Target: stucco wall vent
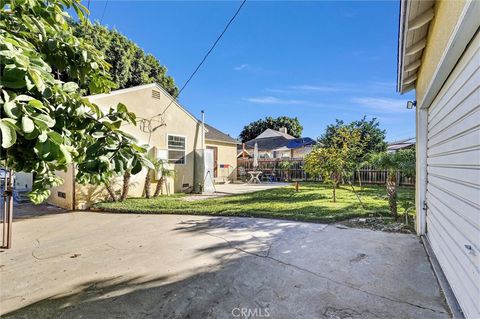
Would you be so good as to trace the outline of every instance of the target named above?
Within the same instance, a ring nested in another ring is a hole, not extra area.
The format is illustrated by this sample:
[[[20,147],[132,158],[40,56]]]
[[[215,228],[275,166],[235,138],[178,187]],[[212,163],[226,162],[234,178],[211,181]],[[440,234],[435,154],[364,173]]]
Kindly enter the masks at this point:
[[[160,99],[161,95],[162,94],[158,91],[154,90],[152,90],[152,98],[159,99]]]

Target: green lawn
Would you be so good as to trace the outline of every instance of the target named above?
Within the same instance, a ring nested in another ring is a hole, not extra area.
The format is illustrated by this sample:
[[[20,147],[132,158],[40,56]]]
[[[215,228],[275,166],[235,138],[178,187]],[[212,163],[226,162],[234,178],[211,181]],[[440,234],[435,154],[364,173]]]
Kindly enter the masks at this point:
[[[364,204],[364,208],[359,202],[350,187],[344,186],[337,190],[337,203],[332,202],[332,191],[329,186],[320,184],[312,183],[308,184],[302,184],[298,193],[290,186],[251,193],[196,201],[186,201],[182,198],[187,195],[180,194],[149,199],[141,198],[132,198],[122,202],[105,202],[96,204],[94,208],[106,211],[128,213],[190,214],[201,215],[259,217],[321,222],[333,222],[361,216],[387,216],[389,212],[385,188],[381,186],[365,186],[362,191],[358,186],[357,191]],[[414,188],[400,187],[399,192],[399,212],[403,213],[405,207],[412,206],[414,201]]]

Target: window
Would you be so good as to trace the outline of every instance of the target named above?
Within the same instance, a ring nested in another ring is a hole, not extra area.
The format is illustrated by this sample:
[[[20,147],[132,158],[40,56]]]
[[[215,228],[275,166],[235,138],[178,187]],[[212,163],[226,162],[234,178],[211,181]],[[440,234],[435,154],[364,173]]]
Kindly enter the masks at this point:
[[[172,135],[168,135],[168,159],[169,163],[180,164],[185,164],[186,148],[186,138],[181,136]]]

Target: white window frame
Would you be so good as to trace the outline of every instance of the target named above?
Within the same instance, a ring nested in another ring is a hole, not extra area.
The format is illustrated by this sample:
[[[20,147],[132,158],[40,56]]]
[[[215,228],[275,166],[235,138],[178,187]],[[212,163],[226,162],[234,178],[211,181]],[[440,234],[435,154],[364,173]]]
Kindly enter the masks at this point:
[[[167,159],[168,163],[175,165],[186,165],[187,161],[187,138],[185,135],[177,134],[167,134],[166,138],[167,154]],[[185,152],[184,159],[183,163],[176,163],[172,160],[170,158],[169,154],[170,150],[175,151],[180,151],[177,149],[170,149],[169,146],[169,138],[170,136],[175,137],[179,137],[184,138],[185,142],[184,151]]]

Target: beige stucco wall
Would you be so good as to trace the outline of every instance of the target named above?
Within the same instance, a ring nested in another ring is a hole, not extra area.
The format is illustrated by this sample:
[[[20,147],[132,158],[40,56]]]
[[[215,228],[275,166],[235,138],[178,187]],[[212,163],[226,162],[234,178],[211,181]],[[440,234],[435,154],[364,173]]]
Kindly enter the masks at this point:
[[[123,129],[137,138],[139,145],[148,144],[152,147],[156,147],[160,150],[167,150],[167,138],[168,134],[178,135],[186,137],[186,160],[185,164],[178,164],[172,165],[175,171],[174,184],[174,190],[177,192],[182,190],[182,185],[187,184],[192,187],[194,183],[194,176],[193,172],[194,162],[194,150],[201,147],[201,128],[198,121],[175,103],[172,103],[164,115],[164,121],[166,125],[159,128],[151,134],[142,131],[139,127],[140,123],[140,119],[150,119],[164,110],[170,104],[171,98],[158,88],[148,87],[116,94],[97,96],[93,96],[90,100],[98,105],[103,109],[116,106],[120,101],[127,106],[128,110],[135,113],[138,121],[137,126],[128,125]],[[144,187],[140,181],[144,178],[144,174],[132,179],[140,184],[137,188],[136,183],[132,190],[132,196],[141,196]],[[161,92],[160,99],[156,99],[152,97],[152,90]],[[153,126],[158,125],[158,122],[153,122]]]
[[[171,104],[164,116],[165,125],[159,128],[150,135],[140,129],[141,118],[149,119],[163,111],[171,101],[170,97],[159,88],[149,86],[113,92],[115,94],[106,94],[90,97],[91,101],[105,111],[121,102],[127,106],[128,110],[135,113],[137,117],[137,126],[127,125],[121,128],[126,132],[136,137],[139,145],[149,145],[165,151],[167,147],[167,138],[168,134],[184,136],[186,140],[186,159],[185,164],[170,164],[175,171],[174,177],[169,179],[164,188],[164,193],[171,193],[182,191],[183,184],[194,185],[194,150],[201,147],[201,128],[197,120],[175,103]],[[75,196],[76,208],[87,208],[93,203],[104,199],[108,196],[103,186],[86,186],[75,184],[76,191]],[[74,191],[70,172],[65,182],[62,186],[53,189],[49,202],[60,207],[71,208],[72,198],[68,196]],[[131,177],[129,193],[129,197],[143,197],[144,184],[146,168],[140,173]],[[119,195],[124,177],[118,177],[113,182],[114,188]],[[67,200],[56,197],[57,191],[63,191],[67,193]],[[160,99],[152,98],[152,89],[160,93]],[[152,184],[152,195],[155,188],[155,180]]]
[[[73,167],[71,164],[70,167],[67,171],[57,171],[56,175],[63,179],[63,184],[58,187],[51,188],[51,194],[47,201],[50,204],[66,209],[74,209],[73,203],[74,197],[73,191],[74,187],[73,180]],[[59,192],[65,193],[65,198],[59,197]]]
[[[236,144],[217,142],[219,141],[206,140],[206,146],[217,147],[218,149],[217,169],[218,175],[216,179],[215,177],[215,182],[224,182],[228,180],[236,180],[237,170],[237,146]],[[227,164],[230,166],[227,168],[220,168],[220,164]]]
[[[446,48],[451,35],[466,3],[466,0],[436,0],[434,8],[434,18],[430,25],[427,38],[427,43],[422,58],[422,63],[418,75],[416,86],[416,98],[418,105],[422,102],[435,71]]]

